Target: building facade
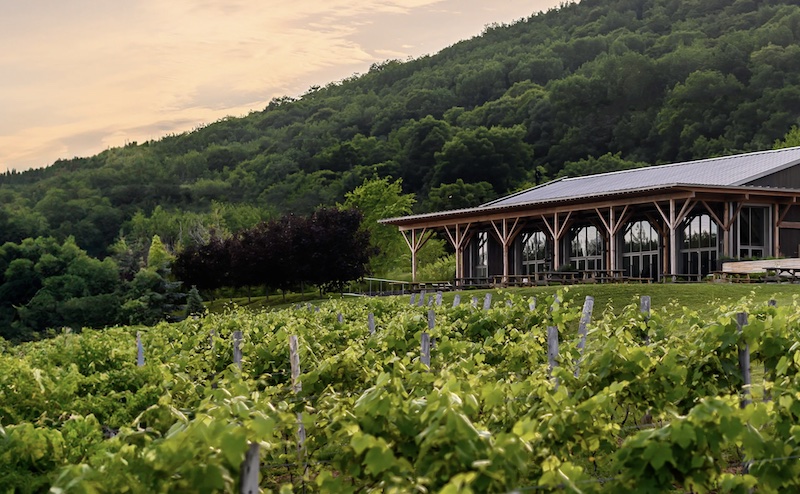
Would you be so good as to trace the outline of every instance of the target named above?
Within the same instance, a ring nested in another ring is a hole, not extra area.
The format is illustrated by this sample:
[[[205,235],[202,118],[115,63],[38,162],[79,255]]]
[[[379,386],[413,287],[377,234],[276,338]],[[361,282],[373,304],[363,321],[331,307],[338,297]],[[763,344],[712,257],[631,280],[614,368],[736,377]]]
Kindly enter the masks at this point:
[[[779,257],[798,257],[800,241],[800,147],[796,147],[557,180],[507,196],[475,208],[431,213],[381,220],[398,227],[405,237],[412,254],[412,272],[416,273],[416,254],[431,235],[437,234],[449,240],[456,254],[456,283],[461,284],[536,280],[542,274],[565,270],[657,280],[670,276],[687,276],[699,278],[721,268],[721,260]]]

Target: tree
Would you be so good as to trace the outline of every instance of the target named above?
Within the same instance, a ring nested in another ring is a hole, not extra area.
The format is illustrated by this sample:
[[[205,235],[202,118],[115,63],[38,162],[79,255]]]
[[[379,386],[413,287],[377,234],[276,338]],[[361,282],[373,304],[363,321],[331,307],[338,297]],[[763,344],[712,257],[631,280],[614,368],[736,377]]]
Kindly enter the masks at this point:
[[[203,301],[196,286],[192,286],[192,287],[187,294],[185,313],[186,317],[204,315],[206,311]]]
[[[225,241],[213,233],[206,244],[189,246],[178,254],[172,266],[172,272],[177,279],[181,280],[188,286],[195,286],[201,290],[212,290],[227,286],[233,286],[230,281],[231,256]]]
[[[622,159],[619,153],[614,154],[608,153],[598,158],[588,157],[577,161],[565,163],[564,168],[558,173],[557,177],[575,177],[600,173],[637,168],[648,166],[648,163],[631,161]]]
[[[355,209],[344,210],[329,208],[320,208],[308,218],[307,236],[311,239],[306,245],[308,250],[305,254],[309,261],[311,277],[308,281],[315,283],[325,291],[339,290],[349,281],[360,279],[367,274],[371,255],[377,251],[370,243],[370,232],[362,228],[362,213]]]
[[[147,267],[155,270],[159,272],[162,272],[168,269],[174,258],[167,250],[158,235],[154,235],[151,241],[150,247],[148,251],[147,262]]]
[[[776,140],[774,144],[774,149],[778,149],[797,146],[800,146],[800,128],[795,125],[788,131],[782,140]]]
[[[402,183],[400,179],[392,182],[389,178],[365,180],[363,184],[345,195],[345,200],[340,209],[357,209],[363,216],[362,224],[364,229],[369,232],[372,246],[377,250],[370,262],[370,271],[377,274],[384,274],[394,268],[400,266],[408,250],[402,235],[395,227],[378,223],[378,220],[410,214],[415,201],[414,194],[402,194]]]
[[[496,198],[497,195],[489,182],[465,183],[460,177],[455,183],[445,184],[432,188],[425,205],[425,210],[430,211],[438,211],[467,208],[478,206]]]
[[[525,130],[520,125],[512,128],[494,127],[488,129],[484,127],[459,131],[453,138],[444,145],[441,152],[436,153],[436,167],[431,184],[453,183],[460,179],[467,183],[489,182],[496,192],[503,193],[511,189],[514,184],[524,178],[533,154],[531,146],[524,142]]]
[[[20,244],[7,243],[0,248],[0,266],[6,266],[0,281],[0,336],[16,340],[32,338],[48,329],[68,326],[77,329],[84,327],[100,328],[117,323],[120,304],[120,291],[122,287],[115,262],[110,257],[102,261],[91,257],[76,245],[74,239],[70,237],[60,244],[52,238],[27,239]]]

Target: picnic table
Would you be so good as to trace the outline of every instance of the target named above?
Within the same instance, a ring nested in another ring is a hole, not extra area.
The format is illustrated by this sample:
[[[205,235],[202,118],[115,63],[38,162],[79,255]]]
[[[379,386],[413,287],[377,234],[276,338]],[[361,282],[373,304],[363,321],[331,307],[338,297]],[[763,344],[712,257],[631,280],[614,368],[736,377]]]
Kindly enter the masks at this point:
[[[792,283],[800,281],[800,268],[796,267],[785,267],[777,265],[775,266],[765,266],[764,268],[767,273],[767,280],[780,282],[785,279]],[[775,272],[774,276],[769,274]]]
[[[766,281],[762,273],[757,273],[746,271],[714,271],[712,274],[715,281],[726,281],[736,283],[744,283],[761,282]]]

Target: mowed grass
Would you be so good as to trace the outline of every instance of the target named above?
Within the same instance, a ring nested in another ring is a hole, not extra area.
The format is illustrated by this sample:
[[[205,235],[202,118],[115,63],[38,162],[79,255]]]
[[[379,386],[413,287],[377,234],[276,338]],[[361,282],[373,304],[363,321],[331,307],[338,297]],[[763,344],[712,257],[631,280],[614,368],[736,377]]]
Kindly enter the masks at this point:
[[[462,303],[468,303],[473,296],[478,297],[482,306],[484,295],[490,291],[493,295],[493,301],[502,300],[508,296],[535,297],[551,296],[559,290],[565,291],[564,297],[574,305],[581,305],[586,296],[593,296],[595,300],[595,311],[609,309],[615,312],[638,300],[640,296],[647,295],[651,297],[652,310],[666,309],[669,313],[679,314],[684,308],[710,315],[718,312],[721,306],[729,306],[743,298],[747,298],[758,304],[774,299],[779,305],[790,304],[794,296],[800,296],[800,284],[756,284],[710,283],[660,284],[587,284],[562,287],[558,286],[456,291],[443,293],[443,304],[452,304],[456,292],[460,294]],[[257,310],[274,310],[309,303],[317,305],[331,298],[343,298],[338,293],[322,299],[316,294],[307,293],[303,296],[296,294],[287,295],[286,301],[279,295],[273,295],[268,300],[264,297],[219,299],[206,304],[210,312],[221,312],[232,306]],[[354,300],[359,297],[345,296],[344,298]],[[402,295],[406,299],[410,299],[410,295]]]

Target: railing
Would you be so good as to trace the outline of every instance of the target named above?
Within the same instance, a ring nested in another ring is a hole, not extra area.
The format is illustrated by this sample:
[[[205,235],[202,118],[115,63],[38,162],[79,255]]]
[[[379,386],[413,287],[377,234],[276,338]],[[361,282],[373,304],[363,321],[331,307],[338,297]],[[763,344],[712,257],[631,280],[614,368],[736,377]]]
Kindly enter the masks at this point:
[[[413,282],[407,281],[376,278],[364,278],[356,282],[352,282],[348,284],[345,290],[345,295],[356,296],[378,296],[401,295],[419,292],[423,290],[436,291],[445,291],[450,290],[454,287],[451,281],[441,281]]]

